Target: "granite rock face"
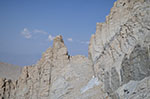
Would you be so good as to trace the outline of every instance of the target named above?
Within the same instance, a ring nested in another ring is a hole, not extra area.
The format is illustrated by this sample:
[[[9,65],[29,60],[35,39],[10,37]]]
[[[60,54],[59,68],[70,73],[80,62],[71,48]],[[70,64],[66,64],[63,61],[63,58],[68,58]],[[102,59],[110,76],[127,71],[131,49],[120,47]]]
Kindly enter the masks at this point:
[[[106,23],[97,23],[96,29],[96,33],[92,35],[89,46],[89,54],[88,58],[80,55],[74,56],[69,56],[67,49],[61,36],[57,36],[54,40],[52,48],[48,48],[43,54],[41,59],[35,64],[31,66],[27,66],[23,68],[22,72],[18,80],[14,81],[5,79],[0,79],[0,98],[5,99],[150,99],[150,0],[119,0],[114,3],[114,6],[111,10],[110,14],[106,18]]]
[[[47,49],[45,53],[43,53],[42,58],[35,65],[31,66],[25,66],[22,71],[22,73],[17,81],[8,81],[5,79],[1,79],[0,82],[0,87],[1,91],[0,92],[0,96],[4,98],[5,99],[63,99],[79,98],[83,98],[80,89],[85,86],[92,77],[93,73],[91,65],[91,61],[87,58],[83,56],[79,55],[75,56],[69,56],[66,48],[63,41],[62,36],[57,36],[54,40],[52,49],[51,47]],[[92,94],[95,95],[94,91]],[[84,96],[85,98],[86,99],[87,96]],[[6,90],[7,87],[8,93]]]
[[[106,22],[104,23],[97,23],[96,34],[92,35],[89,47],[89,59],[91,59],[94,65],[93,64],[94,71],[96,75],[102,82],[103,86],[103,91],[108,94],[106,95],[109,97],[115,99],[128,99],[130,98],[123,94],[120,94],[120,91],[117,91],[117,89],[120,88],[131,81],[139,82],[145,78],[150,76],[150,55],[149,53],[150,47],[150,1],[148,0],[117,0],[119,1],[115,2],[114,6],[111,10],[110,15],[106,17]],[[136,91],[135,94],[131,99],[135,96],[137,97],[135,98],[138,99],[142,99],[136,95],[137,95]],[[134,91],[128,92],[124,89],[128,94],[133,93]],[[149,98],[147,98],[143,96],[143,98],[147,99]],[[150,88],[150,85],[146,87]],[[145,93],[141,93],[141,95],[144,94]]]

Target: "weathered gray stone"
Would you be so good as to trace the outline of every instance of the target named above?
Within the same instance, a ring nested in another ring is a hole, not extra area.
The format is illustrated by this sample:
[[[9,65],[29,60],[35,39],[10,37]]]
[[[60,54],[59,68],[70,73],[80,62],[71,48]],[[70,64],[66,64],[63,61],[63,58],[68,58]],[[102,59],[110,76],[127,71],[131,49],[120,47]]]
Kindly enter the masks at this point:
[[[57,36],[54,40],[52,48],[48,48],[43,54],[41,59],[36,64],[31,66],[27,66],[23,68],[22,73],[17,81],[13,81],[5,79],[0,79],[0,98],[5,99],[149,99],[150,97],[150,33],[150,0],[119,0],[114,3],[114,6],[111,10],[110,14],[106,18],[106,22],[96,24],[96,33],[92,35],[89,46],[89,52],[88,60],[86,57],[78,55],[76,56],[69,56],[67,49],[61,36]]]
[[[103,84],[105,91],[109,93],[108,95],[113,98],[114,92],[119,88],[126,83],[130,82],[130,80],[140,81],[141,80],[148,76],[150,72],[149,69],[150,58],[148,57],[150,56],[149,51],[150,39],[149,41],[150,35],[150,29],[149,25],[150,13],[150,2],[145,0],[117,0],[119,1],[115,2],[114,6],[111,10],[110,14],[106,17],[106,22],[104,23],[97,23],[96,29],[96,33],[91,37],[89,48],[89,57],[93,62],[95,75],[97,75],[101,81],[105,84]]]
[[[112,93],[112,90],[110,86],[110,76],[109,72],[105,72],[104,77],[104,87],[105,91],[109,94]]]
[[[130,55],[128,60],[127,56],[125,56],[125,57],[122,64],[121,73],[121,77],[123,85],[125,83],[126,83],[131,80],[141,80],[146,77],[149,76],[150,76],[150,62],[148,54],[148,49],[145,47],[141,47],[140,45],[136,45],[134,49]]]
[[[119,88],[120,84],[119,75],[116,70],[115,67],[112,67],[111,72],[111,86],[112,90],[117,90],[115,89]]]

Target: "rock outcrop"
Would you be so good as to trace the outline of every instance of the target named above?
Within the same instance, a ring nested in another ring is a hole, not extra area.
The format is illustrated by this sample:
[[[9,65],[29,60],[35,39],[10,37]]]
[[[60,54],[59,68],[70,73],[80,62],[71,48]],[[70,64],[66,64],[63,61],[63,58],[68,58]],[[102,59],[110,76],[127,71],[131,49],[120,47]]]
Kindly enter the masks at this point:
[[[4,98],[5,99],[59,99],[63,98],[66,99],[70,98],[70,99],[74,97],[75,98],[82,97],[80,90],[83,86],[87,84],[90,79],[93,75],[93,72],[91,66],[91,61],[87,58],[83,56],[79,55],[75,56],[69,56],[66,48],[63,41],[62,36],[57,36],[54,40],[52,49],[51,47],[47,49],[45,53],[43,53],[42,58],[35,65],[31,66],[27,66],[23,68],[22,73],[17,81],[13,82],[10,80],[8,84],[6,79],[2,79],[0,82],[2,83],[0,87],[1,91],[0,92],[0,96]],[[8,86],[9,87],[14,87],[8,89],[7,88],[8,92],[4,89]]]
[[[0,79],[0,98],[5,99],[149,99],[150,97],[150,0],[119,0],[114,3],[114,7],[111,9],[110,15],[106,17],[106,23],[97,23],[96,29],[96,33],[92,35],[89,46],[89,54],[88,58],[80,55],[74,56],[69,56],[67,49],[61,36],[57,36],[54,40],[52,48],[48,48],[44,54],[43,52],[42,58],[35,64],[31,66],[27,66],[23,68],[22,73],[18,80],[14,81],[5,79]]]
[[[103,86],[103,91],[108,94],[106,95],[114,99],[120,99],[118,98],[125,99],[133,99],[134,97],[131,98],[127,96],[129,96],[134,93],[134,90],[130,91],[126,89],[124,85],[128,86],[132,86],[130,89],[133,88],[132,83],[130,83],[131,81],[139,83],[145,78],[150,76],[150,56],[149,52],[150,48],[150,14],[150,1],[148,0],[118,0],[114,5],[109,16],[106,17],[106,22],[104,23],[97,23],[96,33],[92,36],[89,47],[89,59],[91,59],[93,63],[93,66],[95,74],[102,82]],[[124,87],[124,94],[120,94],[119,88],[121,88]],[[148,97],[144,94],[147,94],[143,92],[142,94],[144,99],[148,99]],[[136,99],[141,99],[141,97],[136,97],[137,93],[135,92]],[[129,95],[125,96],[126,92]],[[138,86],[134,86],[135,89]],[[150,85],[146,87],[150,88]]]

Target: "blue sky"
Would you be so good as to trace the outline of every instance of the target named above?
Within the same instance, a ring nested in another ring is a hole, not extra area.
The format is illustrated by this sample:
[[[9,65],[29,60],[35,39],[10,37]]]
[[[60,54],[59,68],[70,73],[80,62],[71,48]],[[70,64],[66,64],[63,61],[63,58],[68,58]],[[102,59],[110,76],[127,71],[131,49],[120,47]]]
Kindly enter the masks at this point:
[[[88,43],[92,34],[96,32],[96,22],[105,22],[105,16],[109,14],[111,7],[112,9],[113,3],[117,0],[0,0],[0,61],[22,66],[26,65],[30,65],[36,63],[36,61],[40,59],[43,52],[50,46],[52,46],[52,41],[54,37],[58,35],[62,35],[69,52],[69,54],[73,56],[79,54],[86,56],[88,56]]]

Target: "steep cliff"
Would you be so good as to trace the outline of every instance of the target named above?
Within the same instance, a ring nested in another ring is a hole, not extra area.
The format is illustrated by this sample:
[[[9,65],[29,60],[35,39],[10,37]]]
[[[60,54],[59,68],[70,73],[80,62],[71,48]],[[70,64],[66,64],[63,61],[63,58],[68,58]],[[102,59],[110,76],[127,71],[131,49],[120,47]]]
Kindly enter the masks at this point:
[[[45,53],[43,53],[42,57],[36,64],[32,66],[28,66],[24,67],[21,74],[19,79],[15,82],[11,81],[12,80],[7,81],[6,79],[1,79],[0,88],[0,95],[2,99],[58,99],[62,98],[66,99],[71,98],[75,98],[82,97],[80,90],[81,86],[82,87],[89,82],[89,78],[92,78],[93,72],[91,66],[91,62],[86,57],[78,55],[79,56],[69,56],[66,48],[63,41],[62,36],[57,36],[54,40],[52,49],[51,47],[47,49]]]
[[[129,99],[129,96],[133,93],[137,95],[136,84],[139,83],[145,78],[150,76],[150,51],[149,53],[150,47],[150,1],[148,0],[117,0],[119,1],[115,2],[114,6],[111,10],[110,15],[106,17],[106,22],[104,23],[97,23],[96,34],[92,35],[89,47],[89,57],[92,61],[95,74],[99,79],[103,85],[103,91],[107,93],[107,95],[113,98],[113,99],[124,98],[122,99],[127,98]],[[135,98],[136,99],[141,99],[141,96],[146,99],[150,98],[148,93],[143,92],[140,96]],[[149,91],[150,85],[149,87],[147,83],[147,87],[148,88],[144,89]],[[133,99],[134,97],[130,98]]]
[[[0,98],[5,99],[142,99],[150,99],[150,0],[119,0],[114,3],[114,6],[111,10],[110,14],[106,18],[106,23],[97,23],[96,29],[96,33],[92,35],[89,46],[89,54],[88,58],[79,55],[75,56],[69,56],[66,47],[62,38],[62,36],[58,36],[54,39],[53,46],[47,49],[45,53],[43,53],[42,58],[35,65],[31,66],[27,66],[23,68],[22,73],[17,81],[15,81],[4,79],[0,79]]]

